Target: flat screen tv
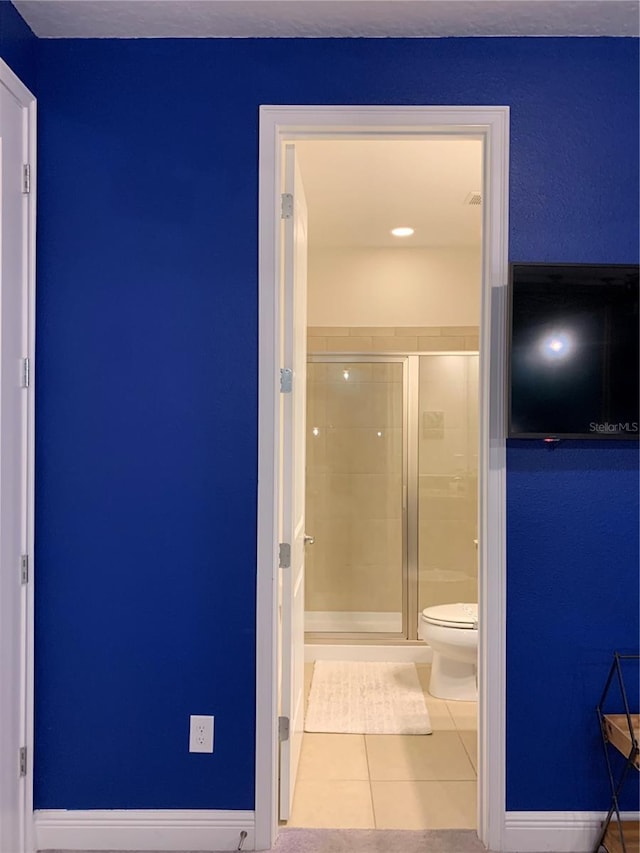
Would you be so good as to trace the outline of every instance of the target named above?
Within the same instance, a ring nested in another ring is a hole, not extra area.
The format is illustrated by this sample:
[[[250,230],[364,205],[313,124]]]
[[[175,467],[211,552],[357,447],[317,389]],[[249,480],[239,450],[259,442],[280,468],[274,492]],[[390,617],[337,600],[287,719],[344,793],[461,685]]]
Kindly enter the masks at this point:
[[[509,297],[508,436],[514,438],[638,439],[639,435],[639,267],[635,265],[598,265],[513,263],[510,269]]]

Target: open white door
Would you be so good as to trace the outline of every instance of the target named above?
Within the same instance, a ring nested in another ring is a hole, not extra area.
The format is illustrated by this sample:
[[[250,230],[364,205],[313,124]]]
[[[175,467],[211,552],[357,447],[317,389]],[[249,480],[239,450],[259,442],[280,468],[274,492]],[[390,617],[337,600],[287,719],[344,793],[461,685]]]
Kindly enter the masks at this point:
[[[28,384],[30,259],[30,204],[28,178],[23,165],[29,163],[29,143],[30,111],[26,105],[32,97],[4,63],[0,63],[0,673],[0,850],[19,853],[27,848],[25,813],[31,801],[26,779],[31,785],[31,757],[27,753],[30,689],[28,685],[27,578],[30,531],[30,436],[28,430],[30,395]]]
[[[293,144],[285,147],[285,173],[283,204],[283,345],[282,363],[286,372],[281,384],[282,426],[281,542],[286,544],[281,550],[281,598],[280,785],[279,820],[287,820],[290,815],[302,742],[304,719],[304,582],[305,504],[306,381],[307,207]]]

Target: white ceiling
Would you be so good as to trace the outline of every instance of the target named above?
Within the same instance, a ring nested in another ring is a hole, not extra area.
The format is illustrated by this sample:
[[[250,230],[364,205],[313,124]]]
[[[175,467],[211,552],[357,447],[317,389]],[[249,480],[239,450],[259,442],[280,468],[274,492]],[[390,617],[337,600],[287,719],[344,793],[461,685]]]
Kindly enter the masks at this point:
[[[214,38],[233,37],[390,37],[513,36],[637,36],[639,31],[639,3],[635,0],[14,0],[14,5],[38,37],[61,38],[113,37],[117,38],[190,37]]]
[[[309,211],[309,238],[311,247],[387,247],[402,248],[454,246],[479,248],[481,239],[481,207],[468,205],[468,196],[482,188],[482,143],[478,139],[439,139],[409,140],[298,141],[296,145]],[[389,231],[396,226],[412,226],[416,233],[408,238],[394,238]]]

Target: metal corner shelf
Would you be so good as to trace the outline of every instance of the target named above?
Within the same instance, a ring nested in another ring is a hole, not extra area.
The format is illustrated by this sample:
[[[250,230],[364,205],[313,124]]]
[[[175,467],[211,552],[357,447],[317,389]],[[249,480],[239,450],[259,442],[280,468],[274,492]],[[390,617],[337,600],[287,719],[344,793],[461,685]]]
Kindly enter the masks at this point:
[[[640,655],[622,655],[616,651],[597,710],[611,792],[611,805],[600,832],[594,853],[603,849],[608,853],[640,853],[640,825],[638,821],[622,821],[618,800],[632,769],[640,770],[640,714],[630,712],[626,688],[622,670],[623,665],[631,661],[640,662]],[[615,679],[618,685],[622,702],[621,713],[604,713],[604,704]],[[611,749],[620,753],[625,759],[624,767],[616,777],[611,760]]]

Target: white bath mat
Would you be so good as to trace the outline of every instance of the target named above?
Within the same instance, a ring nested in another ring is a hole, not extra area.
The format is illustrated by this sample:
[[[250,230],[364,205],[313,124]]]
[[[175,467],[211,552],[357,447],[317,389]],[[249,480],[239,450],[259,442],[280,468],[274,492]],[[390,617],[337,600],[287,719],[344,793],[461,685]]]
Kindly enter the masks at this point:
[[[432,731],[427,708],[414,663],[318,661],[315,664],[304,731],[331,733],[395,734],[428,734]]]

